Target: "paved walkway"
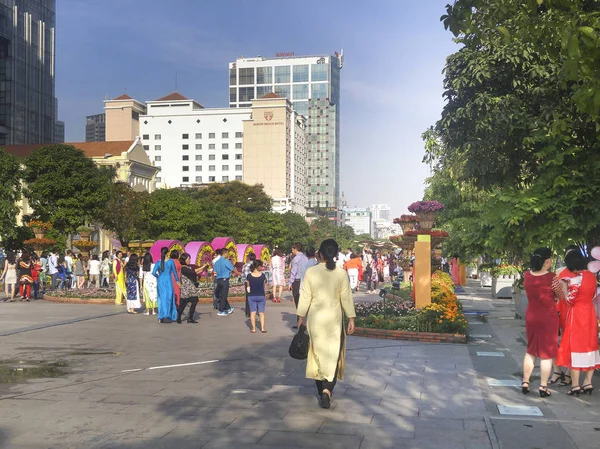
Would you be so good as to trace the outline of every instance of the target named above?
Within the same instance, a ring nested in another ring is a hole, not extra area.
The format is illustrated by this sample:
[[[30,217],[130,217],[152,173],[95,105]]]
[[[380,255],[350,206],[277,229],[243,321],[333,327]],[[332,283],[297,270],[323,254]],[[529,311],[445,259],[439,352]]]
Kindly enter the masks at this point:
[[[502,341],[514,339],[522,323],[499,319],[501,315],[511,316],[509,308],[472,289],[467,289],[465,304],[492,309],[490,323],[474,324],[471,331],[494,336],[465,345],[440,345],[349,337],[347,377],[336,388],[331,411],[318,408],[314,382],[304,378],[304,363],[289,358],[286,351],[293,335],[294,309],[291,302],[267,305],[268,334],[251,334],[244,316],[238,309],[230,317],[217,317],[209,306],[199,306],[200,324],[159,324],[151,317],[126,315],[120,307],[45,303],[15,304],[0,303],[0,359],[67,361],[69,374],[61,378],[33,380],[23,384],[0,384],[0,448],[207,448],[409,448],[479,449],[516,448],[598,448],[597,439],[591,440],[589,421],[597,420],[598,398],[573,400],[557,393],[549,400],[522,396],[517,388],[489,387],[485,377],[518,379],[518,359],[522,357],[523,344]],[[540,405],[544,418],[501,419],[497,403]],[[476,351],[501,351],[507,355],[503,358],[478,358]],[[211,362],[197,365],[174,366],[199,362]]]

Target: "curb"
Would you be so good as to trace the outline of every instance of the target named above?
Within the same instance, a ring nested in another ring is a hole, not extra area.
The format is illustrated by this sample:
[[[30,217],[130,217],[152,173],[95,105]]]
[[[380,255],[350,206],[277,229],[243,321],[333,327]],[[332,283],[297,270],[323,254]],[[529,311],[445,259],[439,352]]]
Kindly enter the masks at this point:
[[[90,299],[77,298],[57,297],[53,296],[45,295],[43,299],[45,301],[56,303],[80,304],[111,305],[115,305],[115,302],[113,298],[88,298]],[[228,301],[234,303],[245,303],[246,298],[237,296],[235,297],[228,297]],[[211,298],[199,298],[199,304],[213,304],[213,299]]]
[[[422,332],[417,332],[396,330],[392,330],[365,328],[356,327],[353,336],[358,336],[370,338],[413,341],[437,343],[453,343],[467,344],[467,336],[458,334],[449,334]]]

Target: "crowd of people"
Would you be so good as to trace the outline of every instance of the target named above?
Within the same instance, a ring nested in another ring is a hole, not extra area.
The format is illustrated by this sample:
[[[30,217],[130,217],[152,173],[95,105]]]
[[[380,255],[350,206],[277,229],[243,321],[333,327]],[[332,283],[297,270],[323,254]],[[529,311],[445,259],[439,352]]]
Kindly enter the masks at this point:
[[[536,359],[540,359],[541,380],[538,392],[541,397],[548,397],[552,394],[548,385],[570,386],[567,395],[592,394],[594,388],[592,381],[594,371],[600,368],[600,356],[598,338],[598,318],[600,318],[600,308],[597,302],[597,280],[595,275],[587,269],[588,261],[579,248],[574,246],[568,248],[564,257],[566,267],[556,274],[551,271],[552,263],[552,251],[548,248],[539,248],[532,255],[530,264],[531,269],[524,274],[524,288],[527,294],[526,329],[528,343],[523,365],[523,380],[521,388],[524,395],[530,392],[530,377],[533,371]]]

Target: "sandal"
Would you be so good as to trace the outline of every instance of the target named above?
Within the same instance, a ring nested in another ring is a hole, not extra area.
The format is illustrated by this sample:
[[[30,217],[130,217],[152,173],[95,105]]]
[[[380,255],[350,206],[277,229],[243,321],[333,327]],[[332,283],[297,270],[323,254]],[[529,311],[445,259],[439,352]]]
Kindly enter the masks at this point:
[[[571,396],[575,396],[579,397],[579,395],[582,391],[581,387],[577,386],[578,387],[572,387],[567,393],[567,395]]]
[[[560,381],[560,382],[564,382],[565,380],[565,374],[562,372],[554,372],[553,375],[549,381],[548,379],[548,384],[554,384]],[[559,376],[558,378],[554,379],[554,375]]]
[[[256,330],[252,330],[251,328],[250,333],[256,333]]]
[[[521,385],[522,392],[523,394],[527,394],[530,393],[530,383],[525,381],[523,381]],[[528,386],[525,386],[526,385]]]
[[[572,385],[572,383],[571,376],[565,374],[563,380],[560,381],[559,385],[562,386],[567,386]],[[567,383],[566,378],[569,378],[569,380]]]
[[[539,390],[540,397],[544,398],[547,397],[551,396],[551,392],[549,390],[547,386],[540,386],[538,392]]]

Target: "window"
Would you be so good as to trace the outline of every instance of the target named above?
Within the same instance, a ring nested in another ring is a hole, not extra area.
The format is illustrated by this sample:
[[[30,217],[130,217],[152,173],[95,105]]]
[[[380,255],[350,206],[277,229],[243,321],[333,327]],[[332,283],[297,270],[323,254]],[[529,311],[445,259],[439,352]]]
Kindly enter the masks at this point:
[[[195,135],[195,139],[202,139],[202,133],[196,133]]]
[[[289,98],[291,97],[290,92],[291,94],[290,86],[288,85],[276,85],[275,88],[275,93],[281,97]]]
[[[155,151],[161,151],[161,145],[155,145],[154,147]]]
[[[242,160],[242,154],[236,154],[235,157],[236,160]]]
[[[222,149],[229,149],[229,145],[227,143],[223,143],[222,145]]]
[[[234,68],[233,68],[229,70],[230,80],[229,84],[232,85],[236,85],[237,83],[237,70]]]
[[[215,144],[209,144],[209,150],[214,150],[215,148]]]
[[[229,166],[227,165],[222,165],[222,171],[227,171],[229,170]]]
[[[328,65],[326,64],[312,64],[311,67],[311,81],[328,81]]]
[[[237,100],[237,90],[235,87],[231,87],[229,90],[230,100],[228,101],[235,103]]]
[[[237,181],[242,181],[242,176],[236,176],[235,179]]]
[[[225,132],[222,133],[222,138],[225,139],[229,138],[229,133]]]
[[[216,178],[214,176],[210,176],[209,178],[209,182],[215,182]]]
[[[257,84],[268,84],[272,83],[272,79],[273,69],[272,67],[259,67],[258,66],[256,75],[257,77]]]
[[[183,155],[182,158],[182,160],[186,161],[189,160],[189,155]]]
[[[154,159],[156,161],[161,161],[161,156],[155,156]]]
[[[222,155],[222,160],[229,160],[229,155],[225,154]]]
[[[154,137],[155,140],[161,140],[161,136],[160,134],[156,134]]]
[[[196,144],[195,147],[196,150],[202,150],[202,144]]]
[[[251,85],[255,84],[254,81],[254,67],[250,68],[240,68],[239,71],[239,84],[242,85]]]
[[[182,139],[187,140],[185,139],[189,139],[189,134],[182,134]]]
[[[243,133],[241,132],[236,132],[235,135],[236,138],[241,138],[243,137]]]
[[[307,100],[308,98],[308,84],[301,84],[297,85],[293,85],[293,92],[294,100]]]
[[[253,100],[255,98],[254,91],[254,87],[240,87],[239,90],[239,102],[245,102]]]
[[[290,83],[290,67],[288,66],[277,66],[274,68],[275,72],[275,83]]]
[[[182,166],[182,171],[186,172],[189,171],[189,166]]]
[[[195,160],[198,161],[202,161],[202,155],[195,155]]]
[[[202,171],[202,166],[195,166],[195,171]]]
[[[299,82],[308,82],[309,78],[308,71],[309,73],[309,69],[308,65],[295,65],[297,66],[293,66],[293,81],[294,83]]]
[[[209,165],[209,171],[215,171],[215,165]]]
[[[214,139],[215,137],[215,133],[209,133],[209,139]]]
[[[242,165],[236,165],[235,168],[236,171],[241,171],[242,169]]]
[[[271,85],[267,85],[269,86],[257,86],[257,98],[261,98],[270,93],[273,92],[273,86]]]
[[[149,151],[149,145],[143,145],[143,149],[147,151]]]
[[[182,182],[186,183],[189,182],[189,177],[183,177],[182,180]]]
[[[148,134],[144,134],[142,137],[143,140],[149,140],[149,136]]]
[[[235,149],[242,149],[242,143],[236,143],[235,145]]]
[[[160,183],[161,181],[161,177],[157,177],[155,178],[157,183]]]
[[[189,149],[189,145],[187,144],[183,144],[182,147],[183,150],[187,150]]]
[[[328,98],[328,88],[327,83],[319,83],[315,84],[311,84],[311,99],[323,99]]]
[[[195,182],[198,183],[202,183],[202,177],[200,176],[196,176],[195,178]]]
[[[214,154],[210,154],[212,155],[209,155],[209,160],[215,160],[216,156]]]

